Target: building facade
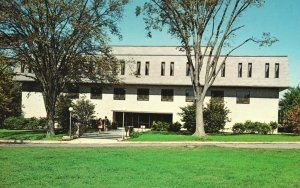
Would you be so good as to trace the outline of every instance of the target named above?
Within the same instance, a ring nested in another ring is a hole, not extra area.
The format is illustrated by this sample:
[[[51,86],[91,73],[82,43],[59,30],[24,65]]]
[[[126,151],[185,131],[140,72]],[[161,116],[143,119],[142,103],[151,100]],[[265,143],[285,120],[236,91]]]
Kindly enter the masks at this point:
[[[122,84],[117,86],[103,86],[95,84],[81,83],[75,92],[78,93],[77,97],[84,97],[92,101],[95,105],[96,117],[102,117],[107,116],[119,126],[129,125],[136,127],[144,126],[150,127],[154,121],[180,122],[180,108],[193,103],[193,94],[186,57],[182,51],[175,47],[165,46],[112,46],[112,53],[118,58],[124,60],[120,64],[119,76],[121,80]],[[247,120],[265,122],[278,121],[278,112],[279,92],[289,87],[288,70],[288,58],[285,56],[229,56],[225,65],[219,73],[213,85],[208,91],[206,95],[205,103],[207,103],[211,97],[223,97],[226,106],[230,111],[229,118],[232,120],[226,124],[225,130],[229,130],[235,122],[243,122]],[[33,91],[32,87],[24,87],[22,94],[22,100],[23,110],[25,117],[44,117],[46,114],[41,93]],[[17,79],[26,85],[30,85],[31,81],[24,77],[18,77]],[[199,76],[204,80],[205,65],[202,69],[204,73]]]

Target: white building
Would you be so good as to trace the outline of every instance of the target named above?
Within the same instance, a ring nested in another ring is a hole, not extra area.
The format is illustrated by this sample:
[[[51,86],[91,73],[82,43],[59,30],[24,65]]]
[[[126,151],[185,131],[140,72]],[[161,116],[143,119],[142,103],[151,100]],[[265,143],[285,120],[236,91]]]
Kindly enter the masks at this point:
[[[177,114],[181,112],[180,108],[192,103],[192,89],[190,77],[186,68],[187,64],[186,55],[175,47],[165,46],[114,46],[112,52],[118,58],[126,60],[121,65],[119,76],[124,84],[117,87],[102,87],[97,85],[85,84],[79,85],[78,91],[80,97],[84,96],[92,101],[96,106],[95,110],[98,117],[102,117],[106,116],[110,119],[118,123],[119,126],[130,125],[137,127],[143,125],[150,126],[154,120],[158,120],[174,122],[180,121],[181,117]],[[225,67],[218,75],[212,87],[207,91],[206,104],[212,96],[220,96],[224,97],[225,105],[229,108],[231,113],[229,115],[231,121],[225,125],[228,130],[235,122],[243,122],[247,120],[265,122],[278,121],[278,112],[279,92],[289,87],[288,70],[288,58],[285,56],[230,56],[227,61]],[[25,117],[44,117],[46,114],[41,93],[32,91],[30,88],[22,91],[22,104]],[[19,77],[18,80],[30,85],[29,79]],[[203,78],[205,74],[200,75]]]

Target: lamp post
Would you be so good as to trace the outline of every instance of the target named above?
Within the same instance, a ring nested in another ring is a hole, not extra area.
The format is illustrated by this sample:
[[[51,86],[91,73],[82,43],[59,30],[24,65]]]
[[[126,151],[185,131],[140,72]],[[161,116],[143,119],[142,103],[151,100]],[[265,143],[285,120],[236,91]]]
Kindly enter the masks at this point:
[[[70,131],[69,134],[71,140],[71,129],[72,119],[72,115],[73,107],[69,107],[70,117],[70,124],[69,131]]]

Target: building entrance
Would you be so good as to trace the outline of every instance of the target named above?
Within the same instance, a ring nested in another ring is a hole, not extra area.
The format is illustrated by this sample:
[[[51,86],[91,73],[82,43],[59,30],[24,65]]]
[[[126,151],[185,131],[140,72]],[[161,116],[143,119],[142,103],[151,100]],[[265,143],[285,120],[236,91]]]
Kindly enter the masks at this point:
[[[173,114],[153,113],[145,113],[127,112],[114,112],[113,115],[113,121],[117,123],[118,127],[128,126],[132,126],[135,128],[141,128],[139,127],[144,126],[147,128],[151,128],[152,125],[154,121],[161,121],[165,122],[172,123],[173,115]]]

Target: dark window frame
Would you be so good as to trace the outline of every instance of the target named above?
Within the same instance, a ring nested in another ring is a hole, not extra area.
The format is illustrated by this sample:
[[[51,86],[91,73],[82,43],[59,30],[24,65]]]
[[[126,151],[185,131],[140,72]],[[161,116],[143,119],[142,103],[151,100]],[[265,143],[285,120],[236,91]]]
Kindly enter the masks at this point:
[[[280,64],[279,63],[275,63],[275,78],[279,78],[280,72],[279,73],[280,69]]]
[[[185,92],[185,101],[188,102],[193,102],[195,99],[194,93],[193,89],[186,89]],[[190,94],[191,92],[191,96]]]
[[[79,99],[80,88],[77,86],[69,86],[67,89],[67,97],[71,99]]]
[[[242,72],[243,66],[242,68],[242,63],[238,63],[238,77],[241,78],[242,76]]]
[[[145,66],[145,75],[148,76],[149,75],[150,63],[149,61],[146,61]]]
[[[125,75],[125,61],[121,61],[120,64],[121,67],[120,68],[121,70],[120,71],[121,75]]]
[[[186,76],[190,76],[191,73],[188,61],[186,64]]]
[[[170,62],[170,76],[174,76],[174,65],[175,67],[174,63],[175,62]]]
[[[161,62],[161,76],[165,76],[165,62]]]
[[[270,74],[269,76],[270,69],[270,65],[271,64],[267,63],[265,65],[265,78],[269,78]]]
[[[146,88],[138,88],[137,91],[137,100],[140,101],[149,101],[149,96],[150,90]]]
[[[100,87],[91,87],[90,90],[90,99],[102,99],[102,88]]]
[[[221,77],[225,77],[226,70],[226,66],[225,65],[227,64],[224,63],[220,66],[222,66],[221,69]]]
[[[116,100],[126,100],[126,92],[125,88],[114,88],[114,94],[113,99]]]
[[[250,100],[251,96],[250,91],[246,90],[244,91],[236,91],[236,104],[250,104]]]
[[[139,61],[137,61],[136,68],[136,75],[141,75],[141,62]]]
[[[211,99],[219,99],[224,100],[224,90],[211,90]]]
[[[248,78],[251,78],[252,76],[252,70],[253,66],[252,68],[252,63],[248,63],[248,75],[247,73]]]
[[[171,102],[174,101],[174,90],[172,89],[161,89],[161,101]]]

